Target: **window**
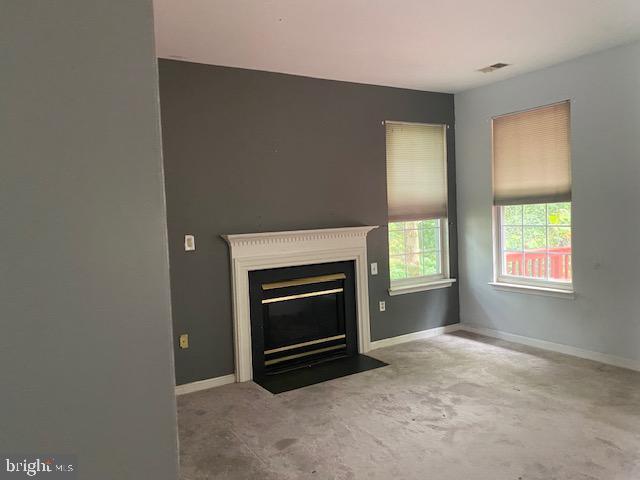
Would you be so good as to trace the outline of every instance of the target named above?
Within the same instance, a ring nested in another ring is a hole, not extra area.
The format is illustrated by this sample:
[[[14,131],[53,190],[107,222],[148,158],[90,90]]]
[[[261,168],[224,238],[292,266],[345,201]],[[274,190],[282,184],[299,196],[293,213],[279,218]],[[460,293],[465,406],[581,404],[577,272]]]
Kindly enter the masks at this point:
[[[572,290],[571,170],[570,166],[569,101],[493,118],[493,179],[495,239],[495,267],[494,279],[497,283],[567,290]]]
[[[500,227],[499,246],[501,263],[500,280],[509,284],[526,279],[560,287],[571,284],[572,279],[571,256],[571,202],[560,203],[515,205],[499,207],[499,223]]]
[[[389,221],[388,225],[389,247],[390,293],[395,294],[450,286],[453,281],[449,277],[447,214],[446,151],[446,126],[392,122],[386,122],[387,164],[387,188]]]
[[[399,282],[419,278],[424,280],[444,278],[447,269],[443,262],[443,247],[446,243],[446,219],[432,219],[428,220],[389,223],[390,274],[391,282]]]

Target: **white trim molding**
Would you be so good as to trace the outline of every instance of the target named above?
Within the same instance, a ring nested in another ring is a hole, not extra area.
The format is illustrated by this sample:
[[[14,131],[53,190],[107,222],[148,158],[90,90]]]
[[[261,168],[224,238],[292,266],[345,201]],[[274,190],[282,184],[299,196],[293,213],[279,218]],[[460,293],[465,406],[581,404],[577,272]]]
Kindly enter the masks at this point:
[[[370,346],[372,350],[374,349],[383,348],[403,343],[429,338],[457,331],[461,329],[461,324],[459,323],[454,324],[441,327],[437,327],[407,334],[383,339],[371,342]]]
[[[573,356],[623,368],[640,371],[640,361],[636,360],[583,349],[576,347],[519,335],[492,329],[464,324],[462,324],[461,330],[485,336],[504,340],[515,343]]]
[[[207,379],[176,386],[175,389],[175,394],[180,395],[208,389],[234,383],[236,378],[235,374],[231,374],[223,376]]]
[[[534,295],[547,296],[568,299],[575,299],[575,292],[572,290],[529,285],[499,282],[488,282],[495,289],[501,291],[527,294]]]
[[[275,232],[228,235],[222,235],[229,245],[230,251],[234,329],[236,381],[241,382],[250,381],[253,377],[251,343],[251,334],[249,292],[249,271],[264,269],[353,260],[355,264],[358,337],[358,351],[365,354],[370,348],[370,329],[366,238],[368,233],[378,226],[364,226],[327,229]]]
[[[393,296],[410,293],[439,289],[451,287],[456,280],[457,279],[449,278],[422,283],[402,285],[392,285],[388,290],[389,295]]]

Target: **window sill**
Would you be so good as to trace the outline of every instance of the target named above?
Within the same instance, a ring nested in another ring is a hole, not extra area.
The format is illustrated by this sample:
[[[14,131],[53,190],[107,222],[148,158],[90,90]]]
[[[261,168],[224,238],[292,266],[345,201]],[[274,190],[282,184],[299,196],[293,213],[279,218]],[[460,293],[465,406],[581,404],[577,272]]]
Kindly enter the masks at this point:
[[[388,291],[391,296],[418,292],[451,287],[452,284],[456,282],[456,279],[450,278],[446,278],[448,279],[437,280],[425,283],[413,284],[398,286],[391,286]]]
[[[568,299],[575,299],[575,292],[572,290],[557,289],[555,288],[515,284],[511,283],[493,282],[488,283],[497,290],[508,292],[536,295],[545,296]]]

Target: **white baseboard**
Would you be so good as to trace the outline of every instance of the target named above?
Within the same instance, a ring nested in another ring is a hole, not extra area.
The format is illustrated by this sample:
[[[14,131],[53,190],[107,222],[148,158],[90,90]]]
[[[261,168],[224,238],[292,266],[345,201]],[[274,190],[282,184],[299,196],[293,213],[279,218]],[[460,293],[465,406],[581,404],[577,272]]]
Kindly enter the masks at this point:
[[[455,331],[461,329],[461,323],[440,327],[438,327],[395,337],[375,341],[370,343],[370,350],[421,339],[432,337],[446,333]],[[180,395],[217,387],[236,382],[236,377],[234,373],[229,375],[203,380],[181,385],[175,386],[175,394]]]
[[[556,352],[590,360],[614,366],[640,371],[640,361],[635,360],[583,349],[571,346],[514,334],[488,328],[462,324],[460,329],[466,331],[511,342]]]
[[[461,323],[456,323],[456,324],[439,327],[407,334],[389,338],[387,338],[371,342],[370,346],[370,350],[387,347],[398,344],[432,337],[459,330],[461,329]]]
[[[180,395],[222,386],[228,384],[235,383],[236,379],[235,374],[230,374],[224,376],[207,379],[177,386],[175,388],[175,394]]]
[[[631,370],[640,371],[640,361],[606,354],[548,341],[533,338],[487,328],[458,323],[449,325],[370,342],[371,350],[432,337],[461,330],[524,345],[565,354]],[[208,389],[236,382],[235,373],[223,376],[194,382],[174,387],[176,395],[180,395]]]

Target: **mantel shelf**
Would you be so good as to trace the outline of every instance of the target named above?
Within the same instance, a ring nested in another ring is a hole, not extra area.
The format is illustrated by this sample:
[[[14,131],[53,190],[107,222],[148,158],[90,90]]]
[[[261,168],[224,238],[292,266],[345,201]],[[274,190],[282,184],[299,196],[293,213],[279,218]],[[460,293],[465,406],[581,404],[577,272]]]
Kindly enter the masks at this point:
[[[226,234],[221,236],[230,246],[243,245],[251,245],[281,243],[302,243],[310,241],[321,241],[323,240],[366,237],[367,233],[379,226],[360,226],[356,227],[347,227],[323,229],[272,232],[237,234]]]

